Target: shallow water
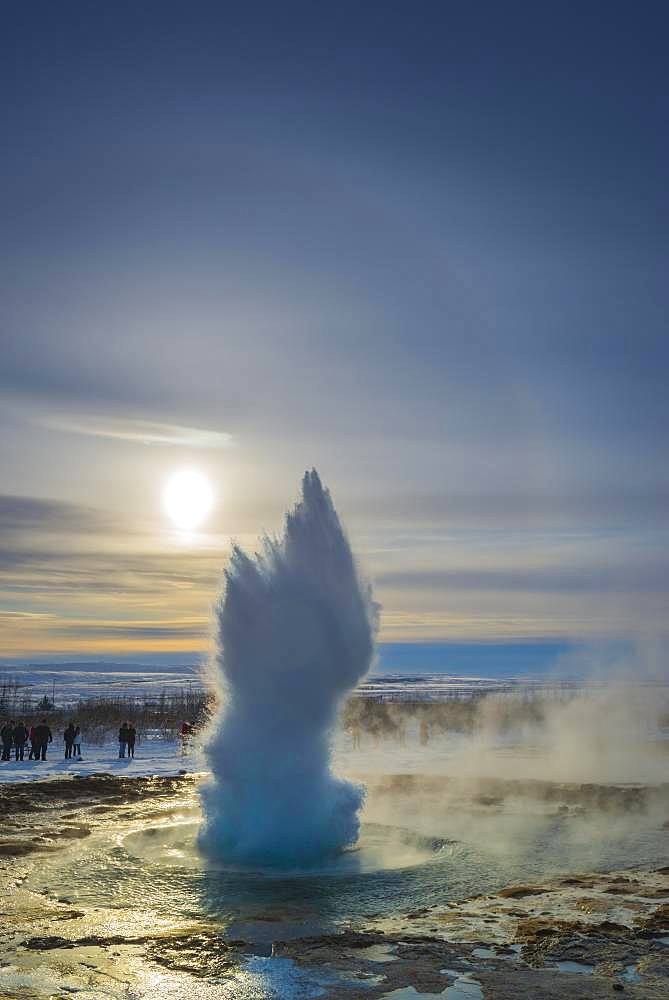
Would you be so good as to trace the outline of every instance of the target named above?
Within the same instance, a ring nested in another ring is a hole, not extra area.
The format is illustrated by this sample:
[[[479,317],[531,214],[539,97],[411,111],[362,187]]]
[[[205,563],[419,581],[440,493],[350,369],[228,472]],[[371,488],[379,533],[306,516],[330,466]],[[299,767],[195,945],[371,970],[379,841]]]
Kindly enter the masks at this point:
[[[646,797],[646,812],[634,808],[613,789],[575,786],[548,796],[544,785],[521,782],[490,787],[453,785],[447,781],[406,781],[406,775],[387,775],[382,782],[370,782],[359,845],[310,868],[295,870],[212,865],[197,850],[197,833],[201,819],[196,779],[148,780],[145,784],[97,779],[54,786],[53,797],[44,794],[14,802],[10,822],[29,848],[39,838],[39,853],[18,854],[16,862],[0,862],[12,918],[0,957],[0,994],[40,1000],[75,993],[84,1000],[190,1000],[194,995],[211,1000],[299,1000],[328,996],[444,997],[448,1000],[474,1000],[481,995],[476,963],[496,962],[496,946],[473,948],[463,966],[437,956],[436,978],[419,980],[399,953],[404,932],[442,936],[446,925],[425,908],[475,896],[515,883],[537,883],[557,874],[665,864],[666,798]],[[400,918],[399,936],[339,945],[341,963],[303,958],[305,943],[279,943],[349,929],[392,928],[392,918]],[[494,921],[484,903],[472,917],[470,941],[490,942]],[[560,900],[538,898],[538,908],[559,911]],[[638,973],[621,965],[621,982],[634,982]],[[501,960],[515,962],[520,946],[515,944]],[[62,942],[71,935],[79,941],[73,950]],[[580,971],[569,965],[553,974]],[[477,909],[475,900],[458,909]],[[24,946],[34,934],[37,947]]]
[[[489,815],[461,811],[454,817],[445,816],[427,833],[424,818],[417,817],[412,830],[408,815],[402,815],[402,824],[364,822],[358,848],[327,859],[317,867],[295,871],[212,865],[196,849],[199,808],[194,800],[174,812],[137,805],[133,818],[107,822],[91,837],[44,859],[27,874],[25,888],[81,905],[133,911],[149,907],[160,919],[205,919],[235,935],[257,942],[335,929],[342,924],[363,922],[371,916],[403,913],[494,890],[515,881],[537,880],[561,872],[662,864],[666,859],[666,833],[652,820],[641,817],[619,825],[612,821],[585,828],[582,818],[548,814],[538,809],[531,819],[510,809]],[[522,824],[526,839],[516,840],[514,851],[500,851]]]

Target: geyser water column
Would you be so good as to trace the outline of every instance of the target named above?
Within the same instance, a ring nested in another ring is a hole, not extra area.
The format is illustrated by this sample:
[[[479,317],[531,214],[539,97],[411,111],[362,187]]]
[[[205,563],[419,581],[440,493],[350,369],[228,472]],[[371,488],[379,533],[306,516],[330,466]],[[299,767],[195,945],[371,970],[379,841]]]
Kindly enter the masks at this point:
[[[287,515],[283,539],[264,538],[261,552],[251,557],[235,546],[226,570],[224,591],[217,606],[217,669],[222,704],[206,749],[213,777],[202,789],[204,819],[198,840],[207,855],[235,862],[258,865],[304,865],[356,843],[364,789],[335,777],[330,768],[331,737],[341,700],[366,674],[372,658],[378,613],[369,587],[362,582],[330,496],[314,470],[304,475],[301,499]]]

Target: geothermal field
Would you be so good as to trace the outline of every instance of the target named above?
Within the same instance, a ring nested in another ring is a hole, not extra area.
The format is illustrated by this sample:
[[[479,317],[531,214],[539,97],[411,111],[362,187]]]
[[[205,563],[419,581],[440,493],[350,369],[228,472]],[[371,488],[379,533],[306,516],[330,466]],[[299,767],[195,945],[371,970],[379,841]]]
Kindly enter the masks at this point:
[[[372,662],[379,609],[358,571],[329,495],[314,471],[304,478],[302,499],[287,517],[283,539],[267,539],[256,557],[235,548],[215,614],[216,650],[206,682],[215,694],[217,708],[182,748],[157,732],[144,734],[135,760],[115,760],[111,737],[86,748],[85,760],[3,765],[0,802],[4,819],[1,847],[0,998],[166,998],[324,998],[328,1000],[462,1000],[466,998],[667,997],[669,988],[669,692],[661,672],[630,662],[604,683],[597,676],[576,682],[394,676],[363,684]]]

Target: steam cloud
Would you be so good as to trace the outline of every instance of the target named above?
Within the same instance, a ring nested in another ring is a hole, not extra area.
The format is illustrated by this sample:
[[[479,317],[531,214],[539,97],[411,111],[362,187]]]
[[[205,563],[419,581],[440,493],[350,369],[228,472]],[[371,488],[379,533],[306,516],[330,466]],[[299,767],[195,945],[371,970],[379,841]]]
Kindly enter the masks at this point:
[[[223,703],[207,748],[213,779],[202,789],[204,819],[199,846],[211,856],[242,863],[302,866],[356,842],[364,788],[335,777],[330,768],[331,738],[341,700],[368,671],[373,653],[378,607],[372,602],[370,589],[359,580],[350,548],[329,495],[314,469],[304,475],[301,500],[287,516],[283,540],[264,537],[262,551],[252,558],[235,546],[225,576],[225,590],[217,607],[218,647],[216,662]]]

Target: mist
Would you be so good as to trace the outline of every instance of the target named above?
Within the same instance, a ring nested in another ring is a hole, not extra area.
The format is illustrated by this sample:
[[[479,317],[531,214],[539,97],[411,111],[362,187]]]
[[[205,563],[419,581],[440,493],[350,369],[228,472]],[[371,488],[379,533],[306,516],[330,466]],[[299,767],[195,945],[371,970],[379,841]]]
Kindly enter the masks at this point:
[[[564,866],[605,865],[624,854],[624,843],[641,852],[645,830],[656,836],[669,821],[669,774],[666,736],[669,729],[669,686],[664,667],[640,648],[635,659],[617,664],[605,682],[599,669],[577,686],[557,680],[537,687],[436,702],[375,702],[353,698],[346,706],[336,765],[348,776],[367,782],[368,795],[363,817],[365,822],[384,823],[472,845],[486,855],[523,861],[529,871],[536,858],[548,855]]]

